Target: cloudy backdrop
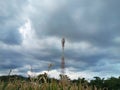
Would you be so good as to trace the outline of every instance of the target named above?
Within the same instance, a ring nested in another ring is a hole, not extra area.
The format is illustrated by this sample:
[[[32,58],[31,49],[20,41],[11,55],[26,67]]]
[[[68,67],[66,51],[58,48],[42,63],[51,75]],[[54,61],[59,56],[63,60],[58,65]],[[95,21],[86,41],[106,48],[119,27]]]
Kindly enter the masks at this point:
[[[62,51],[61,48],[61,40],[64,36],[66,40],[65,47],[65,71],[68,76],[73,79],[80,77],[84,77],[89,79],[95,76],[106,77],[116,76],[116,77],[120,75],[120,10],[119,12],[120,4],[120,0],[0,0],[0,75],[7,75],[12,68],[12,74],[18,74],[26,76],[31,73],[29,68],[32,67],[34,74],[44,73],[48,68],[48,64],[50,63],[54,64],[49,73],[50,76],[55,77],[59,77],[60,70],[61,56]]]

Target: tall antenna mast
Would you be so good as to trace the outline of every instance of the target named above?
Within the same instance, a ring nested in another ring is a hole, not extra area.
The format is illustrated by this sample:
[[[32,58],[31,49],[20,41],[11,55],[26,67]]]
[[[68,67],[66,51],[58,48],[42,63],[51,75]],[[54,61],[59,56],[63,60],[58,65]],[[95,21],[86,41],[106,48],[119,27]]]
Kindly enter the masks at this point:
[[[65,40],[63,37],[61,41],[62,45],[62,51],[61,64],[61,74],[63,74],[64,76],[65,70],[64,72],[65,67],[65,63],[64,56],[64,52]]]

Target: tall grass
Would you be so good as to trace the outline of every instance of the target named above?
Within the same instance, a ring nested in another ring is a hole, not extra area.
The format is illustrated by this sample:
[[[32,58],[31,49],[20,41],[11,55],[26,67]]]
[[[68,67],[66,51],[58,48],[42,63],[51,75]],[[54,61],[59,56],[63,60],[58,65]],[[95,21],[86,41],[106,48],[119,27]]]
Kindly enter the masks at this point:
[[[7,82],[0,81],[0,90],[108,90],[103,88],[96,89],[98,88],[95,86],[93,87],[89,85],[86,83],[81,83],[81,81],[78,82],[80,83],[73,83],[69,81],[62,82],[61,80],[57,81],[53,79],[52,78],[50,82],[46,82],[40,83],[39,79],[35,80],[32,79],[32,81],[24,81],[15,79],[11,79],[13,80],[10,80]]]

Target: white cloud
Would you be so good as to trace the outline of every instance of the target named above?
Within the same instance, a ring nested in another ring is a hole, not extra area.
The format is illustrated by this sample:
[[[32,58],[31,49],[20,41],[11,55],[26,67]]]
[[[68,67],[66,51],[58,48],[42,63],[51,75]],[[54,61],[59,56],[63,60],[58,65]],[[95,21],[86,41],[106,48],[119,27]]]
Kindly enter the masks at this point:
[[[36,47],[34,48],[38,47],[38,45],[36,39],[35,32],[31,25],[31,23],[29,19],[28,18],[24,25],[19,28],[19,31],[23,39],[22,44],[23,47],[26,48],[30,48],[28,49],[33,48]]]
[[[90,70],[86,71],[81,71],[77,72],[75,71],[71,71],[71,68],[66,68],[65,71],[65,76],[66,74],[69,78],[73,80],[73,79],[84,78],[88,79],[88,80],[92,79],[95,75],[99,75],[99,73],[88,71]],[[53,70],[48,71],[50,72],[44,71],[40,72],[35,74],[38,74],[36,75],[42,74],[46,73],[44,72],[48,73],[49,78],[50,77],[53,77],[59,79],[60,79],[60,76],[59,75],[61,74],[60,69],[55,70],[57,69]],[[74,70],[76,70],[75,68]]]
[[[113,42],[117,43],[115,44],[120,44],[120,37],[118,36],[119,37],[115,37],[113,40]]]

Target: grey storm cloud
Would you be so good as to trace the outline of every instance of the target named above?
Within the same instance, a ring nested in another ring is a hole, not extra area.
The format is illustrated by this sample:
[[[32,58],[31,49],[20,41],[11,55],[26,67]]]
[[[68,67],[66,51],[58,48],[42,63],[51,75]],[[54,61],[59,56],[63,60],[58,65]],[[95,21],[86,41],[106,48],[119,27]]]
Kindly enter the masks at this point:
[[[10,30],[9,29],[1,31],[0,35],[0,39],[3,43],[10,44],[20,44],[22,40],[22,39],[18,31],[17,30],[18,29],[13,28],[11,28],[16,30]]]
[[[84,40],[92,43],[98,46],[111,46],[112,44],[112,39],[116,37],[120,32],[119,31],[119,25],[118,25],[120,20],[119,19],[120,14],[118,9],[119,5],[115,3],[119,3],[119,1],[118,0],[114,1],[103,1],[97,0],[99,1],[91,0],[93,1],[84,0],[86,1],[80,0],[82,1],[76,0],[72,0],[68,2],[63,6],[61,7],[57,10],[51,13],[48,13],[50,12],[46,10],[46,13],[42,12],[43,16],[43,17],[40,16],[41,12],[40,10],[37,9],[38,13],[36,17],[32,18],[33,25],[35,28],[36,32],[40,32],[38,34],[38,36],[43,36],[41,35],[45,33],[45,35],[61,37],[65,37],[70,40],[79,42],[82,40]],[[41,18],[42,19],[45,19],[42,23]],[[45,24],[45,28],[43,28],[44,26],[44,22]],[[36,18],[39,18],[37,21]],[[43,29],[43,31],[41,30],[39,29]],[[42,28],[41,23],[43,26]],[[37,22],[38,24],[35,23]],[[38,12],[40,11],[40,13]]]
[[[25,64],[25,60],[24,62],[20,62],[25,58],[22,57],[25,57],[23,54],[18,52],[14,50],[10,50],[9,48],[7,49],[8,48],[4,49],[0,49],[0,62],[1,60],[0,67],[2,69],[8,69],[6,70],[10,69],[14,69],[20,67],[21,67]],[[18,57],[19,57],[19,58],[18,59]]]
[[[21,0],[20,1],[14,0],[2,0],[0,3],[0,61],[3,63],[0,63],[0,69],[3,71],[11,68],[16,69],[21,73],[27,72],[29,68],[24,67],[27,65],[32,65],[34,71],[38,72],[47,69],[47,65],[51,62],[55,64],[53,69],[60,69],[60,64],[62,52],[61,49],[61,45],[56,45],[61,43],[61,41],[57,41],[64,37],[65,37],[66,41],[65,48],[65,52],[66,68],[74,68],[76,72],[87,71],[102,73],[108,73],[113,71],[114,72],[109,74],[113,75],[118,71],[117,67],[119,66],[120,60],[119,62],[120,57],[119,52],[120,54],[120,35],[119,37],[120,31],[120,18],[119,5],[120,1],[118,0],[68,0],[70,1],[64,0],[57,1],[55,0],[25,0],[27,1]],[[30,25],[26,24],[26,20],[30,21]],[[25,24],[28,26],[24,27],[24,25]],[[55,37],[52,40],[51,37]],[[22,29],[21,34],[20,29]],[[115,64],[117,66],[115,69]],[[33,32],[29,31],[32,30]],[[35,34],[32,33],[35,32]],[[31,34],[31,39],[30,37]]]
[[[18,1],[16,0],[8,1],[10,0],[1,0],[0,3],[0,39],[3,43],[10,44],[20,44],[22,40],[22,39],[19,33],[18,29],[24,22],[22,15],[24,7],[27,3],[26,3],[22,0]]]

